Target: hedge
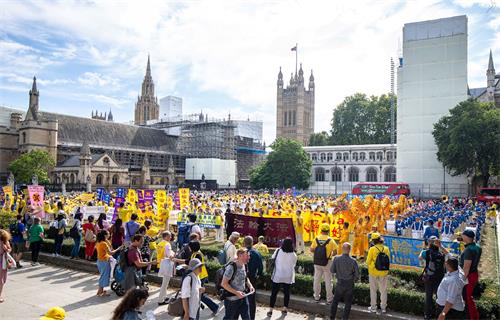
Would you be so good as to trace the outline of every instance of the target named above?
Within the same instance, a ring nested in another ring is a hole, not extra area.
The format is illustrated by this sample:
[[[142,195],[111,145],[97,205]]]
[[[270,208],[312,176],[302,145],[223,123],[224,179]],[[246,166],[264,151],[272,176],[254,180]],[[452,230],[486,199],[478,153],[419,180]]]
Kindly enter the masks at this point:
[[[414,291],[403,288],[388,288],[388,308],[395,311],[409,314],[422,315],[425,302],[425,294],[422,292]],[[500,286],[490,281],[482,281],[484,292],[482,297],[476,301],[482,319],[500,319],[500,298],[498,294]],[[291,286],[291,294],[308,297],[313,297],[313,276],[310,274],[297,273],[295,279],[295,284]],[[355,284],[353,303],[363,306],[368,306],[370,303],[370,297],[369,286],[367,283],[359,282]],[[220,264],[212,259],[206,262],[210,282],[214,282],[216,271],[221,268]],[[257,289],[270,291],[271,282],[271,278],[269,274],[265,274],[258,278]],[[405,279],[415,279],[411,273],[417,273],[415,272],[398,270],[390,275],[394,277],[401,277]],[[69,256],[73,245],[73,241],[69,239],[65,239],[62,249],[62,255]],[[54,253],[54,240],[48,239],[43,243],[42,252]],[[207,257],[215,258],[219,249],[209,248],[207,251],[204,246],[203,251]],[[84,258],[84,245],[80,249],[80,257]],[[323,282],[322,287],[322,295],[325,296],[325,287]],[[305,265],[308,259],[299,258]],[[361,269],[366,271],[366,266]],[[335,281],[333,286],[335,289]]]

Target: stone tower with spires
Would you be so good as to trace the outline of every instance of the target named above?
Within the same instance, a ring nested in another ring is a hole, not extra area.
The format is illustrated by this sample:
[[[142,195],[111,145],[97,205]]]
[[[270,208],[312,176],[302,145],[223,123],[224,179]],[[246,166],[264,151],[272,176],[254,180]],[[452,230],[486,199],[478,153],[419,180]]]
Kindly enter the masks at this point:
[[[312,69],[309,79],[308,89],[306,89],[304,82],[304,73],[302,67],[301,63],[297,74],[291,74],[290,83],[284,88],[283,75],[280,67],[277,84],[277,107],[276,130],[276,137],[290,138],[299,141],[302,145],[307,146],[311,135],[314,131],[315,87]]]
[[[135,125],[145,125],[148,120],[155,120],[159,119],[159,106],[157,97],[155,96],[154,87],[154,83],[151,75],[150,58],[148,54],[146,74],[143,81],[142,86],[142,91],[140,96],[138,96],[138,100],[135,107]]]

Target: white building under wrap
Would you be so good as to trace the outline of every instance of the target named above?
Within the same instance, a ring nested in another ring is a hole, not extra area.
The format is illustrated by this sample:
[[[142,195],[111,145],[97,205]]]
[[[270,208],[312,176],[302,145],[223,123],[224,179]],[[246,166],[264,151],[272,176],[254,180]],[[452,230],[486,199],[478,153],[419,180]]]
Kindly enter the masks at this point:
[[[460,102],[467,99],[467,16],[458,16],[449,18],[405,24],[403,30],[403,53],[398,70],[398,86],[397,95],[398,101],[397,124],[397,181],[409,183],[413,196],[438,196],[442,194],[457,195],[467,195],[467,180],[464,176],[455,177],[449,176],[437,158],[437,150],[432,133],[434,124]]]

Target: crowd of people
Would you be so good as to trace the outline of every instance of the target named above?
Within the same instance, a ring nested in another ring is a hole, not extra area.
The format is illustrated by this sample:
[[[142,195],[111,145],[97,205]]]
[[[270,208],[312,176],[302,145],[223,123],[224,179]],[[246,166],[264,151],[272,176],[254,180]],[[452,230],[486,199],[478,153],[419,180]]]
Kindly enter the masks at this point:
[[[113,319],[139,319],[138,310],[149,297],[144,275],[154,270],[162,279],[158,301],[158,306],[173,305],[177,300],[182,307],[183,319],[198,319],[201,307],[206,307],[216,316],[224,306],[224,319],[255,319],[257,281],[264,272],[264,257],[270,253],[263,234],[257,238],[233,232],[229,234],[217,258],[222,266],[217,275],[216,284],[223,304],[219,304],[206,294],[204,287],[208,281],[208,273],[201,243],[207,232],[197,223],[197,217],[202,214],[216,215],[216,240],[221,240],[228,227],[223,218],[229,214],[293,218],[295,241],[286,237],[271,254],[271,293],[267,317],[273,316],[279,291],[283,291],[284,303],[281,313],[286,316],[289,307],[291,286],[295,283],[297,255],[306,252],[305,240],[310,243],[309,250],[314,263],[313,297],[316,302],[321,302],[321,288],[323,281],[326,288],[326,303],[331,306],[331,318],[335,319],[339,301],[345,302],[342,319],[349,319],[355,283],[360,277],[358,262],[362,259],[368,267],[370,296],[369,312],[386,313],[391,251],[388,246],[384,245],[384,234],[391,234],[425,240],[426,247],[419,256],[424,268],[423,275],[426,297],[424,309],[424,318],[456,319],[465,317],[465,308],[470,319],[480,319],[472,294],[478,280],[478,267],[482,251],[478,243],[486,217],[492,214],[492,209],[467,199],[455,199],[451,201],[415,201],[403,197],[393,203],[387,198],[381,200],[373,198],[347,200],[344,195],[340,197],[293,197],[289,195],[192,193],[189,207],[183,208],[182,212],[190,212],[186,223],[188,234],[183,236],[180,226],[172,228],[168,223],[158,228],[151,219],[140,219],[141,213],[134,204],[121,203],[112,222],[105,213],[85,216],[79,210],[68,207],[68,200],[75,205],[82,204],[67,197],[49,197],[50,214],[54,217],[45,230],[35,208],[30,207],[29,202],[15,201],[16,221],[9,226],[9,230],[0,230],[0,298],[9,268],[22,268],[21,260],[24,250],[31,249],[32,266],[38,265],[39,252],[46,237],[54,238],[54,257],[61,256],[65,237],[73,240],[70,259],[80,259],[80,245],[84,244],[84,260],[95,261],[100,275],[96,295],[100,297],[109,296],[108,287],[117,267],[123,274],[120,285],[125,295],[113,315]],[[460,241],[463,245],[460,256],[453,256],[439,241]],[[168,296],[167,291],[171,280],[176,275],[183,277],[179,294]],[[338,214],[343,216],[339,233],[331,232]],[[100,205],[99,201],[93,200],[85,205]],[[320,219],[312,220],[312,214],[319,215]],[[320,222],[315,231],[313,221]],[[335,291],[332,279],[336,277]],[[394,231],[389,230],[393,221]]]

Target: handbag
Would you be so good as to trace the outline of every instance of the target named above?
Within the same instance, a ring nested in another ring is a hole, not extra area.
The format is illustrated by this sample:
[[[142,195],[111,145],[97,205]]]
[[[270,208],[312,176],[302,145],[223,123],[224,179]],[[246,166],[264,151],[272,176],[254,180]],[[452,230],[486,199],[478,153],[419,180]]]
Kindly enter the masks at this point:
[[[93,243],[96,242],[96,236],[92,230],[88,229],[87,229],[85,233],[84,240],[87,242]]]
[[[12,269],[15,265],[16,267],[16,263],[14,259],[9,253],[5,252],[2,259],[2,269],[4,270],[8,269]]]
[[[175,296],[171,298],[168,305],[168,309],[167,313],[171,316],[176,317],[181,317],[184,315],[184,311],[183,307],[182,300],[179,296],[180,290],[175,294]]]

